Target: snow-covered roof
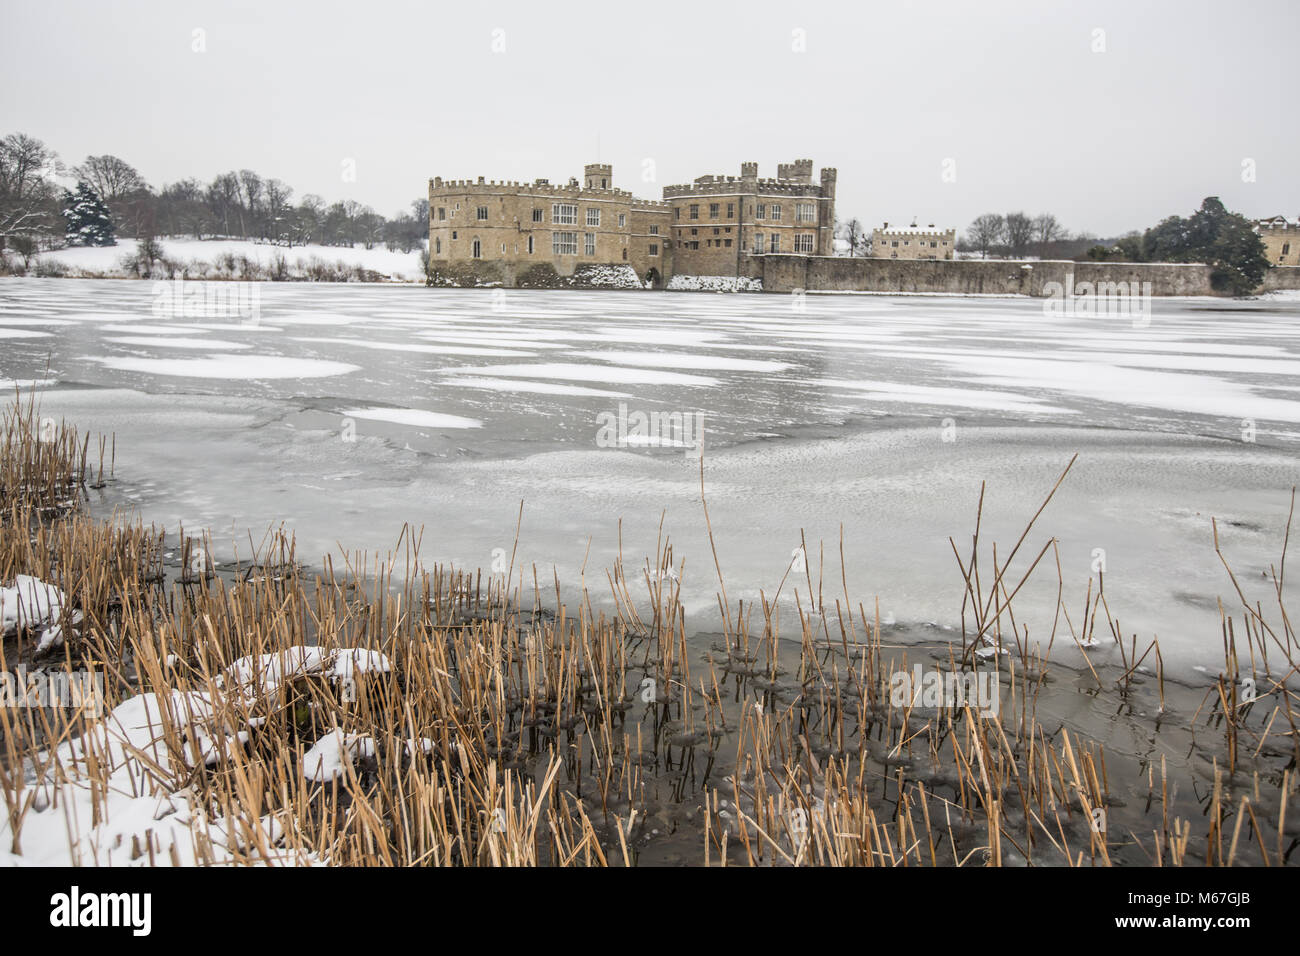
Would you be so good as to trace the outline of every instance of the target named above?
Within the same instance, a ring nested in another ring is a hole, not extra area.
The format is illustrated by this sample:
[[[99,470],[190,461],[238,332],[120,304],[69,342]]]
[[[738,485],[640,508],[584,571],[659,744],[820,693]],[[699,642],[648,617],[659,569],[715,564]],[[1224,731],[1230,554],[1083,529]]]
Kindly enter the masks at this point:
[[[1292,219],[1282,215],[1277,215],[1255,221],[1257,226],[1267,228],[1300,228],[1300,219]]]
[[[954,228],[940,228],[932,224],[922,227],[914,225],[910,226],[888,226],[876,227],[872,232],[893,236],[937,236],[941,237],[956,233]]]

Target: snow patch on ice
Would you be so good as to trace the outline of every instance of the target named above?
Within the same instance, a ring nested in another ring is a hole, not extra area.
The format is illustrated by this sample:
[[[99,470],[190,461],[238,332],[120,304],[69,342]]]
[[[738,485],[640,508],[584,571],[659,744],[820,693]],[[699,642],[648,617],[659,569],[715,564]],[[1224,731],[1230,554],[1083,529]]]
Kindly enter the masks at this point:
[[[483,424],[479,420],[418,409],[408,408],[395,408],[370,407],[344,410],[340,414],[346,417],[359,418],[420,427],[459,429],[479,428]]]
[[[325,377],[350,373],[359,370],[358,366],[334,361],[276,356],[252,356],[217,354],[200,359],[176,359],[85,356],[85,360],[97,362],[114,370],[169,376],[211,379],[244,380],[305,378]]]

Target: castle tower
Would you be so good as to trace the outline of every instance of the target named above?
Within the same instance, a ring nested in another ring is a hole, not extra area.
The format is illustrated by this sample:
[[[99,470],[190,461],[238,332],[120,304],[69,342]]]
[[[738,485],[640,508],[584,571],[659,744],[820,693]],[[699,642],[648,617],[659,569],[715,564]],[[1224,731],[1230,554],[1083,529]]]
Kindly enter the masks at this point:
[[[587,189],[613,189],[612,164],[588,164],[584,166],[584,184]]]
[[[837,175],[837,169],[833,167],[823,167],[820,172],[821,190],[823,199],[818,234],[818,248],[821,255],[834,255],[835,200]]]
[[[778,164],[778,178],[804,184],[811,184],[812,178],[813,161],[809,159],[798,159],[790,163]]]
[[[745,181],[757,180],[758,176],[758,162],[742,162],[741,167],[741,179]]]

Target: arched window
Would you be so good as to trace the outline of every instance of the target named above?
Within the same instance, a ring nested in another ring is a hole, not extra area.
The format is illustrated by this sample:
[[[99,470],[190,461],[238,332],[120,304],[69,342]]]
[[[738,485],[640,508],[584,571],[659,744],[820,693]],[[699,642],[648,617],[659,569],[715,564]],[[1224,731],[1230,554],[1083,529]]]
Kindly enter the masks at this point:
[[[527,241],[527,251],[529,255],[533,254],[534,250],[534,237],[530,235]]]
[[[471,254],[474,259],[481,258],[481,241],[476,237],[472,242],[472,250]]]
[[[435,254],[440,255],[441,253],[441,241],[440,237],[435,239]]]

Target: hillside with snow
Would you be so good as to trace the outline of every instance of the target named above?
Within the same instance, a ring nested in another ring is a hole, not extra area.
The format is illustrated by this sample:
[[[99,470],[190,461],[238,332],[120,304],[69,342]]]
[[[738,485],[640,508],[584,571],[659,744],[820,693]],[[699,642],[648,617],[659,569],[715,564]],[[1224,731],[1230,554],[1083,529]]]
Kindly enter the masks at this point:
[[[360,270],[379,275],[366,277],[373,281],[424,282],[420,251],[391,251],[383,247],[304,245],[294,247],[242,239],[199,240],[182,237],[159,239],[164,258],[171,268],[183,267],[188,277],[269,278],[278,270],[280,279],[327,278],[336,280],[354,275]],[[131,264],[137,249],[136,241],[125,239],[112,246],[71,247],[40,254],[44,274],[62,273],[74,277],[135,277],[137,273]]]

